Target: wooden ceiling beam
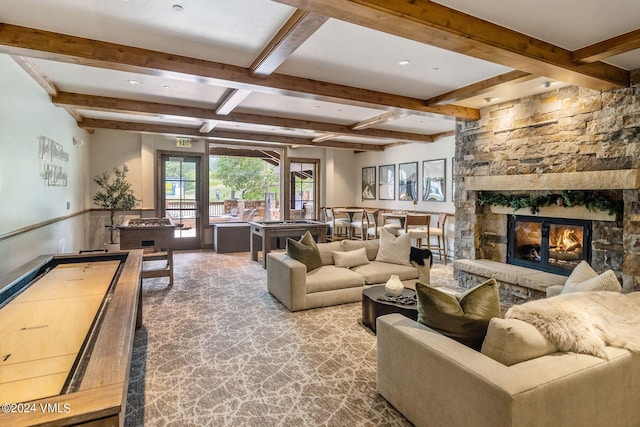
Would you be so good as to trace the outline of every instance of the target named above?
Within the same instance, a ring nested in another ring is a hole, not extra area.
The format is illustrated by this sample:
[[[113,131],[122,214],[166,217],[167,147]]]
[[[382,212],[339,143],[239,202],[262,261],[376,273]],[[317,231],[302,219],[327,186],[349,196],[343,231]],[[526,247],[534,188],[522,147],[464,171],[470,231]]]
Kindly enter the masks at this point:
[[[427,105],[445,105],[493,91],[507,85],[522,83],[533,79],[537,77],[529,73],[517,70],[509,72],[454,90],[437,96],[426,101]]]
[[[223,96],[221,100],[216,107],[215,112],[221,115],[227,115],[233,111],[241,102],[249,96],[251,92],[250,90],[234,89],[228,89]]]
[[[217,115],[211,109],[131,100],[65,92],[61,92],[52,97],[53,104],[62,107],[69,107],[101,111],[146,115],[167,115],[217,121],[221,123],[226,122],[253,124],[285,128],[311,130],[315,132],[342,134],[348,136],[367,138],[395,139],[422,142],[433,142],[432,138],[428,135],[379,129],[370,129],[352,130],[349,126],[305,120],[276,117],[242,113],[231,113],[227,115]]]
[[[56,96],[59,92],[56,86],[48,77],[44,71],[39,65],[38,63],[31,58],[17,55],[11,55],[12,59],[46,92],[51,96]],[[63,107],[75,120],[79,122],[83,120],[82,115],[74,108],[69,106]]]
[[[424,115],[436,114],[474,120],[479,118],[479,110],[452,105],[442,106],[426,106],[424,100],[403,96],[275,73],[266,78],[253,76],[250,69],[216,62],[78,37],[18,26],[0,22],[0,53],[26,56],[43,59],[142,74],[169,77],[187,81],[205,82],[218,86],[305,98],[400,112],[408,112]]]
[[[349,127],[353,130],[360,130],[368,128],[373,126],[379,124],[385,123],[389,121],[395,120],[401,117],[405,117],[403,115],[391,112],[387,112],[382,114],[359,122]]]
[[[225,131],[215,130],[211,133],[206,135],[202,134],[197,127],[193,127],[172,125],[162,125],[142,123],[126,122],[112,120],[90,119],[86,119],[82,122],[78,123],[79,127],[87,129],[106,129],[137,132],[143,133],[164,134],[183,136],[199,137],[205,139],[211,139],[235,141],[250,141],[260,143],[272,143],[288,145],[299,145],[319,147],[325,147],[365,151],[383,151],[383,145],[366,144],[332,141],[327,141],[319,143],[314,143],[309,139],[286,136],[261,134],[233,131]]]
[[[640,29],[638,29],[619,36],[608,39],[577,50],[572,52],[572,59],[577,62],[587,63],[591,63],[605,59],[609,57],[628,52],[640,48]]]
[[[252,74],[258,76],[267,76],[271,74],[300,46],[312,35],[327,21],[328,17],[302,10],[297,9],[269,43],[258,56],[250,66]]]
[[[506,66],[515,69],[597,90],[611,90],[629,86],[629,71],[601,62],[586,64],[578,64],[573,60],[571,51],[515,31],[427,0],[275,0],[281,3],[380,31]]]

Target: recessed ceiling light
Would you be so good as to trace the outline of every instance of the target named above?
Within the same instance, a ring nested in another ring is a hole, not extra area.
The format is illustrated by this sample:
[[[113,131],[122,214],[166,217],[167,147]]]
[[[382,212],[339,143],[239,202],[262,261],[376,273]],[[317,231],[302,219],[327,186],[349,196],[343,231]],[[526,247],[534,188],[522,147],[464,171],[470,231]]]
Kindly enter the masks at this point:
[[[313,106],[313,109],[319,110],[321,107],[317,105]]]
[[[403,66],[409,65],[412,62],[409,60],[404,59],[406,60],[402,60],[398,62],[398,65]]]
[[[183,7],[182,6],[178,4],[174,4],[172,7],[175,13],[176,12],[181,12],[183,11]]]
[[[129,79],[128,82],[128,83],[134,85],[139,84],[141,83],[137,80],[133,79]]]
[[[543,87],[545,88],[549,88],[551,86],[552,82],[550,81],[546,81],[543,83]]]
[[[169,85],[163,85],[163,88],[168,89],[172,86]]]
[[[433,66],[432,71],[439,71],[440,70],[439,67],[434,67]]]
[[[486,97],[485,99],[484,97],[484,101],[487,103],[489,103],[493,101],[495,99],[491,97]]]

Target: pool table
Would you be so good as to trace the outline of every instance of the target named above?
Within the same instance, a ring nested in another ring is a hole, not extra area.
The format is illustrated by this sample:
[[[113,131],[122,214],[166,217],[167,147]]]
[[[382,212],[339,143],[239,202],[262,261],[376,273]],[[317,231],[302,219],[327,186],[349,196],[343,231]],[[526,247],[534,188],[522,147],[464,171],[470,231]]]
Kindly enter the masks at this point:
[[[323,222],[310,220],[283,220],[281,221],[274,221],[248,222],[251,229],[250,247],[251,257],[252,261],[258,261],[258,251],[262,250],[262,258],[263,268],[266,268],[266,255],[272,250],[272,239],[276,238],[285,237],[300,238],[307,230],[313,235],[318,242],[326,242],[327,230],[327,224]]]

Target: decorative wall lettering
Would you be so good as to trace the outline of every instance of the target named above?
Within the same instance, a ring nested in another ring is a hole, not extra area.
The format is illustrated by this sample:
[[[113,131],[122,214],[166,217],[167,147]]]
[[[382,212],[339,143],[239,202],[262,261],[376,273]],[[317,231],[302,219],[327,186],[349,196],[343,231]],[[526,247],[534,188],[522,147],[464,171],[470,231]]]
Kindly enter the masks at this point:
[[[69,153],[65,152],[63,146],[52,139],[44,136],[39,136],[39,143],[40,176],[45,182],[47,186],[59,186],[66,187],[68,178],[67,170],[68,170]]]

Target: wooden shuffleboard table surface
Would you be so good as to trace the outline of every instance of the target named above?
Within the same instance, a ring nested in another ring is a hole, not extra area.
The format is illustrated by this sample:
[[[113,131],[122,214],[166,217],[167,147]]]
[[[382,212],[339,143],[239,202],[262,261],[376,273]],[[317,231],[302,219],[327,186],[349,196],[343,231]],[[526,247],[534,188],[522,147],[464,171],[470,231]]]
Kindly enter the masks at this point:
[[[64,264],[58,265],[32,284],[0,310],[0,402],[17,403],[57,395],[62,391],[109,288],[120,265],[119,260],[109,260]]]

